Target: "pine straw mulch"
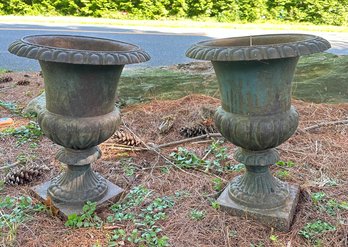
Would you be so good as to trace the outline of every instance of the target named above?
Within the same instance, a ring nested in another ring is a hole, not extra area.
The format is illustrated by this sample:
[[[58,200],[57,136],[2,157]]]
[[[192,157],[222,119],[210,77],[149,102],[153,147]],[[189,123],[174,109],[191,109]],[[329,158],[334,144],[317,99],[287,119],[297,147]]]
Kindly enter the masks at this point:
[[[319,235],[323,246],[348,246],[348,211],[339,211],[337,216],[331,216],[314,206],[310,196],[312,192],[324,191],[328,197],[341,201],[348,201],[348,150],[347,125],[332,125],[314,129],[310,131],[300,131],[319,123],[347,119],[348,115],[348,104],[331,105],[327,104],[313,104],[295,100],[293,102],[301,115],[299,131],[279,148],[282,160],[295,162],[295,166],[289,169],[289,175],[284,180],[301,185],[301,195],[292,227],[289,233],[279,232],[254,221],[232,216],[211,207],[208,197],[217,196],[212,187],[212,179],[218,175],[208,174],[194,170],[169,169],[169,173],[162,173],[161,168],[168,165],[157,153],[150,151],[132,151],[116,148],[111,139],[100,145],[103,152],[103,157],[93,165],[94,169],[114,183],[128,191],[136,186],[141,185],[154,191],[158,196],[171,195],[179,191],[186,191],[187,195],[176,199],[174,207],[166,210],[168,218],[160,222],[163,234],[169,237],[171,245],[176,247],[199,246],[252,246],[288,246],[312,246],[311,242],[301,237],[298,232],[306,223],[313,220],[322,219],[336,226],[337,230]],[[179,133],[180,128],[202,120],[202,109],[215,107],[219,105],[218,99],[200,95],[191,95],[180,99],[168,101],[153,101],[149,103],[124,107],[122,111],[123,122],[145,143],[162,144],[182,139]],[[14,246],[91,246],[96,243],[106,246],[111,230],[85,229],[73,229],[65,227],[63,221],[44,213],[37,213],[31,220],[19,226]],[[37,148],[31,148],[28,143],[17,148],[15,138],[8,137],[0,143],[0,161],[1,165],[13,162],[19,154],[31,155],[31,162],[46,164],[52,169],[30,185],[13,187],[7,186],[0,193],[10,195],[29,194],[29,188],[53,177],[61,172],[63,166],[54,160],[54,156],[59,147],[46,138],[41,139]],[[7,91],[0,91],[0,98],[5,101],[14,99],[18,105],[23,106],[42,89],[42,85],[37,87],[35,83],[19,86],[14,90],[9,85],[15,81],[6,84]],[[200,157],[204,156],[210,143],[198,141],[160,149],[161,154],[167,157],[180,146],[197,153]],[[160,134],[157,128],[167,115],[175,119],[173,126],[167,134]],[[127,177],[121,163],[123,158],[131,158],[136,168],[135,174]],[[29,120],[12,114],[0,107],[0,115],[11,116],[15,119],[15,126],[21,126]],[[199,221],[192,220],[189,215],[191,209],[204,210],[205,218]],[[224,144],[228,149],[229,159],[228,163],[237,163],[233,158],[233,153],[236,147],[226,142]],[[220,176],[225,184],[241,172],[227,172]],[[110,212],[106,210],[98,213],[104,219]],[[276,173],[282,169],[274,166],[271,171]],[[277,241],[270,241],[271,235],[277,235]],[[123,223],[124,229],[131,229],[130,225]],[[17,95],[8,94],[9,90]],[[338,184],[332,187],[333,181]]]

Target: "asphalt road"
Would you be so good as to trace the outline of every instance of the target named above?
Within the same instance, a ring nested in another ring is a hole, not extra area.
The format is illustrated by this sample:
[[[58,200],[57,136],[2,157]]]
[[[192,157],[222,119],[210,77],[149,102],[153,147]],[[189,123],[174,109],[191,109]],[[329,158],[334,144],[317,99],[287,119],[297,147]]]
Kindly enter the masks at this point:
[[[151,60],[143,64],[127,65],[127,67],[141,67],[164,66],[194,61],[185,57],[185,51],[193,44],[199,41],[208,39],[256,34],[275,33],[281,31],[247,30],[220,30],[216,29],[202,30],[191,30],[189,26],[182,29],[141,28],[134,29],[130,28],[121,28],[106,26],[66,25],[59,26],[31,24],[9,24],[0,23],[0,68],[18,71],[39,71],[40,69],[37,61],[20,57],[10,54],[7,50],[9,44],[16,40],[28,35],[41,34],[65,34],[91,36],[105,38],[114,39],[135,44],[147,51],[151,56]],[[348,33],[313,33],[321,36],[329,40],[333,47],[328,51],[335,54],[342,55],[348,55]]]
[[[128,29],[123,29],[110,27],[82,26],[51,26],[20,24],[0,24],[0,68],[16,71],[39,71],[40,69],[37,61],[13,55],[7,51],[8,46],[14,41],[28,35],[41,34],[55,34],[78,35],[90,36],[113,39],[119,40],[138,45],[150,54],[151,60],[143,64],[131,65],[126,65],[131,67],[138,66],[144,67],[153,66],[163,66],[170,65],[192,61],[191,59],[185,57],[185,51],[189,48],[191,44],[209,38],[198,34],[187,34],[165,33],[150,31],[143,31]]]

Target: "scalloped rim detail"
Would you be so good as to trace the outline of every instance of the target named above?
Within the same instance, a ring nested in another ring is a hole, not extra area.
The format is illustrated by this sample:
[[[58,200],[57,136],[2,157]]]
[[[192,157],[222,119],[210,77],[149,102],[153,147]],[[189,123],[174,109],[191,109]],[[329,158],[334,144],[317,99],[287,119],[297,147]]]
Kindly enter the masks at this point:
[[[121,65],[146,62],[146,61],[150,60],[150,55],[135,45],[115,40],[100,38],[85,36],[63,35],[30,35],[32,36],[27,36],[10,44],[8,50],[9,52],[18,56],[45,61],[54,62],[77,64],[100,65]],[[126,51],[95,51],[89,50],[67,49],[57,47],[45,46],[31,43],[25,40],[34,37],[53,37],[51,36],[64,37],[69,37],[109,41],[116,42],[120,44],[125,44],[134,47],[134,50]]]
[[[267,35],[259,35],[227,38],[223,39],[216,39],[203,41],[193,45],[186,51],[186,56],[190,58],[202,60],[219,61],[245,61],[273,59],[303,56],[324,51],[331,47],[330,43],[326,40],[318,36],[306,34],[269,34]],[[222,46],[212,45],[218,41],[226,41],[230,40],[254,37],[255,38],[264,38],[279,37],[282,36],[303,36],[303,40],[285,43],[263,45],[241,46]]]

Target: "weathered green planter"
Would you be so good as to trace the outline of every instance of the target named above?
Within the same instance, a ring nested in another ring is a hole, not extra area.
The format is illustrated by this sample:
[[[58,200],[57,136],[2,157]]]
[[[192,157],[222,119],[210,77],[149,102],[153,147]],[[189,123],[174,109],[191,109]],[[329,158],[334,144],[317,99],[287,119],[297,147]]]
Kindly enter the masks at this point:
[[[115,131],[119,125],[120,119],[119,111],[115,106],[115,94],[121,73],[125,64],[145,62],[150,59],[149,55],[138,47],[134,45],[113,40],[79,36],[53,35],[39,35],[35,36],[28,36],[11,44],[9,48],[10,52],[16,55],[39,60],[42,70],[45,84],[46,100],[46,110],[39,112],[38,119],[40,126],[47,137],[57,144],[64,147],[57,155],[57,159],[67,165],[67,170],[51,181],[34,189],[44,198],[49,195],[58,206],[63,205],[61,209],[64,214],[64,208],[68,208],[67,214],[71,212],[73,207],[79,208],[87,201],[104,201],[120,193],[121,189],[108,181],[99,174],[92,171],[90,164],[100,158],[101,153],[97,145],[108,139]]]
[[[296,110],[291,104],[291,85],[297,62],[300,56],[323,51],[331,47],[328,41],[316,36],[301,34],[279,34],[220,39],[201,42],[192,46],[186,53],[187,57],[204,60],[211,60],[218,80],[222,106],[217,109],[215,116],[215,123],[222,135],[228,140],[239,147],[235,153],[235,159],[246,165],[246,173],[233,179],[221,195],[218,200],[222,208],[236,215],[245,215],[282,230],[288,230],[297,204],[299,191],[298,186],[285,183],[270,175],[269,166],[279,161],[279,155],[275,148],[293,135],[298,125],[298,114]]]

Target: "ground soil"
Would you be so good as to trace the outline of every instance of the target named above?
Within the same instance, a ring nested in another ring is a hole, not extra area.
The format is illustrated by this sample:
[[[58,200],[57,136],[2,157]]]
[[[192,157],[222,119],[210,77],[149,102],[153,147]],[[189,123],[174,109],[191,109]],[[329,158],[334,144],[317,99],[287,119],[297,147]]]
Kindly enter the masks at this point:
[[[308,241],[298,234],[301,228],[307,223],[319,219],[324,220],[335,226],[337,230],[317,235],[323,246],[348,246],[348,210],[343,210],[332,216],[315,206],[310,198],[312,193],[322,191],[330,198],[340,201],[348,201],[348,125],[339,124],[316,128],[311,131],[303,131],[308,127],[319,123],[344,120],[348,118],[348,104],[317,104],[294,100],[293,104],[301,115],[299,129],[296,134],[278,148],[282,160],[295,162],[295,166],[288,169],[289,173],[283,180],[300,185],[301,193],[294,220],[290,232],[283,233],[249,219],[244,219],[227,214],[210,206],[209,197],[213,199],[217,195],[212,186],[212,179],[219,176],[225,184],[241,172],[227,172],[223,174],[206,173],[196,170],[182,170],[172,167],[167,174],[160,169],[168,164],[157,153],[150,151],[131,151],[120,148],[112,138],[100,146],[103,153],[102,158],[93,164],[93,168],[114,183],[125,189],[125,194],[133,187],[141,185],[151,189],[158,195],[171,195],[179,191],[186,191],[188,196],[178,199],[173,208],[167,209],[168,218],[160,222],[164,234],[169,237],[171,246],[179,247],[202,246],[312,246],[313,242]],[[145,143],[162,144],[183,139],[179,132],[180,128],[200,122],[205,108],[213,108],[219,106],[219,99],[201,95],[190,95],[176,100],[160,101],[155,100],[145,104],[125,106],[122,110],[123,123],[130,129]],[[105,247],[111,234],[111,230],[90,228],[72,229],[64,226],[64,221],[41,211],[31,219],[20,226],[13,242],[13,246],[91,246],[97,243]],[[15,162],[18,155],[23,154],[32,157],[29,162],[48,165],[51,170],[29,184],[21,186],[5,186],[0,193],[4,195],[29,195],[30,187],[48,180],[60,173],[63,168],[54,158],[59,147],[46,138],[41,138],[37,147],[31,147],[29,143],[17,147],[15,137],[6,137],[0,141],[0,165],[3,166]],[[38,73],[8,73],[0,75],[0,77],[8,76],[12,78],[10,82],[0,82],[0,100],[4,102],[15,102],[20,109],[43,90],[43,81]],[[203,157],[212,141],[206,139],[203,141],[189,142],[160,149],[161,154],[167,157],[181,145]],[[14,117],[14,127],[25,125],[29,120],[0,107],[0,117]],[[120,163],[123,158],[131,158],[136,167],[135,174],[127,177]],[[165,135],[159,132],[158,127],[168,115],[175,121],[172,127]],[[192,208],[205,211],[205,218],[199,221],[193,220],[188,216]],[[229,160],[224,165],[239,163],[232,158],[236,147],[226,141],[223,145],[228,148]],[[111,213],[107,210],[98,213],[100,217],[104,218]],[[283,168],[272,166],[272,172],[276,174]],[[1,236],[3,245],[6,246],[6,234]],[[125,223],[121,227],[128,230],[130,226]],[[17,83],[24,80],[30,83]],[[276,240],[269,238],[276,235]]]

